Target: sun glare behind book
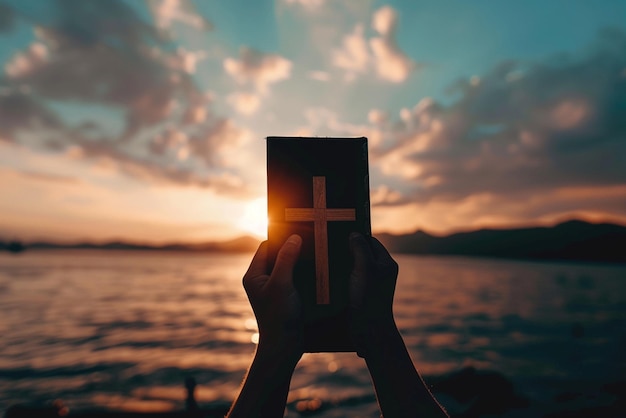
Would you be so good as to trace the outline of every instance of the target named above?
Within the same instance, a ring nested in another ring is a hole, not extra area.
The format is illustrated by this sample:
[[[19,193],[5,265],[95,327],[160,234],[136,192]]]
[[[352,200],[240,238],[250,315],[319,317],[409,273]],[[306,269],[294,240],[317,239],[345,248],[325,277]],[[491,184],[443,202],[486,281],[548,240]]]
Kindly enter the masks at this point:
[[[237,224],[238,228],[244,232],[249,233],[258,238],[267,239],[267,229],[268,225],[267,210],[267,201],[266,197],[262,197],[250,201],[245,205],[243,213]]]

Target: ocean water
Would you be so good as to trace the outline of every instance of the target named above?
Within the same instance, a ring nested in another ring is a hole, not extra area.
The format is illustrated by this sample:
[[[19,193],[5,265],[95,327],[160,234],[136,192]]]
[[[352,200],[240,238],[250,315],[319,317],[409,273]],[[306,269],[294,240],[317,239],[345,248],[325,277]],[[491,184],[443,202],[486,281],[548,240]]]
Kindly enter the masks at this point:
[[[252,255],[93,251],[32,251],[17,255],[0,254],[0,413],[13,403],[42,404],[60,398],[72,411],[95,407],[119,410],[158,411],[184,408],[184,378],[194,377],[199,384],[196,398],[200,405],[228,404],[236,394],[255,349],[256,324],[240,282]],[[600,388],[626,376],[626,265],[530,262],[467,258],[396,255],[400,268],[394,308],[397,321],[415,363],[428,380],[471,366],[479,370],[497,371],[513,384],[516,391],[531,401],[525,410],[507,410],[503,416],[528,416],[560,410],[559,399],[573,398],[576,406],[612,401]],[[375,417],[379,416],[370,379],[362,359],[351,353],[305,354],[294,375],[289,396],[289,416],[296,417],[303,401],[314,399],[325,405],[316,416],[325,417],[354,416]],[[452,410],[463,407],[453,399],[442,394],[441,402]]]

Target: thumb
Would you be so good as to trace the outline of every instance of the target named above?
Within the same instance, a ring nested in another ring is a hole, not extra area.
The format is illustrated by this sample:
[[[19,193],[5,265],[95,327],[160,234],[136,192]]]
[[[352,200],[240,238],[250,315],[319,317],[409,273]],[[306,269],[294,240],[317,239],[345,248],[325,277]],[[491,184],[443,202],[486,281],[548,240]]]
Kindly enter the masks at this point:
[[[298,235],[294,234],[289,237],[278,252],[275,264],[268,285],[293,286],[292,278],[293,274],[293,270],[299,256],[302,243],[302,238]]]

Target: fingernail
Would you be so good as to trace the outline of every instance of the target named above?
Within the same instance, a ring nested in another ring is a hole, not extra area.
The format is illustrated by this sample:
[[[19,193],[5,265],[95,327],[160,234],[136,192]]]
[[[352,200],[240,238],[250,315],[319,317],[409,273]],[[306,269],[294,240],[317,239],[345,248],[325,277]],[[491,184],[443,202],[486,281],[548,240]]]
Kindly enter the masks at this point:
[[[296,246],[300,246],[302,242],[302,238],[298,235],[297,234],[293,234],[287,239],[286,243]]]

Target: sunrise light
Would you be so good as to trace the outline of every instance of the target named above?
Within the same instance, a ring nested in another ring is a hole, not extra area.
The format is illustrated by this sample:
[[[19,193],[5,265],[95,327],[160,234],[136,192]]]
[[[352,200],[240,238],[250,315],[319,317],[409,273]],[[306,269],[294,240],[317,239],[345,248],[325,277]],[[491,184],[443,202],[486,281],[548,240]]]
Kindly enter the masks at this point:
[[[237,227],[244,232],[252,234],[257,237],[265,239],[267,235],[268,218],[267,217],[267,200],[264,196],[251,201],[246,204],[242,216],[237,222]]]

